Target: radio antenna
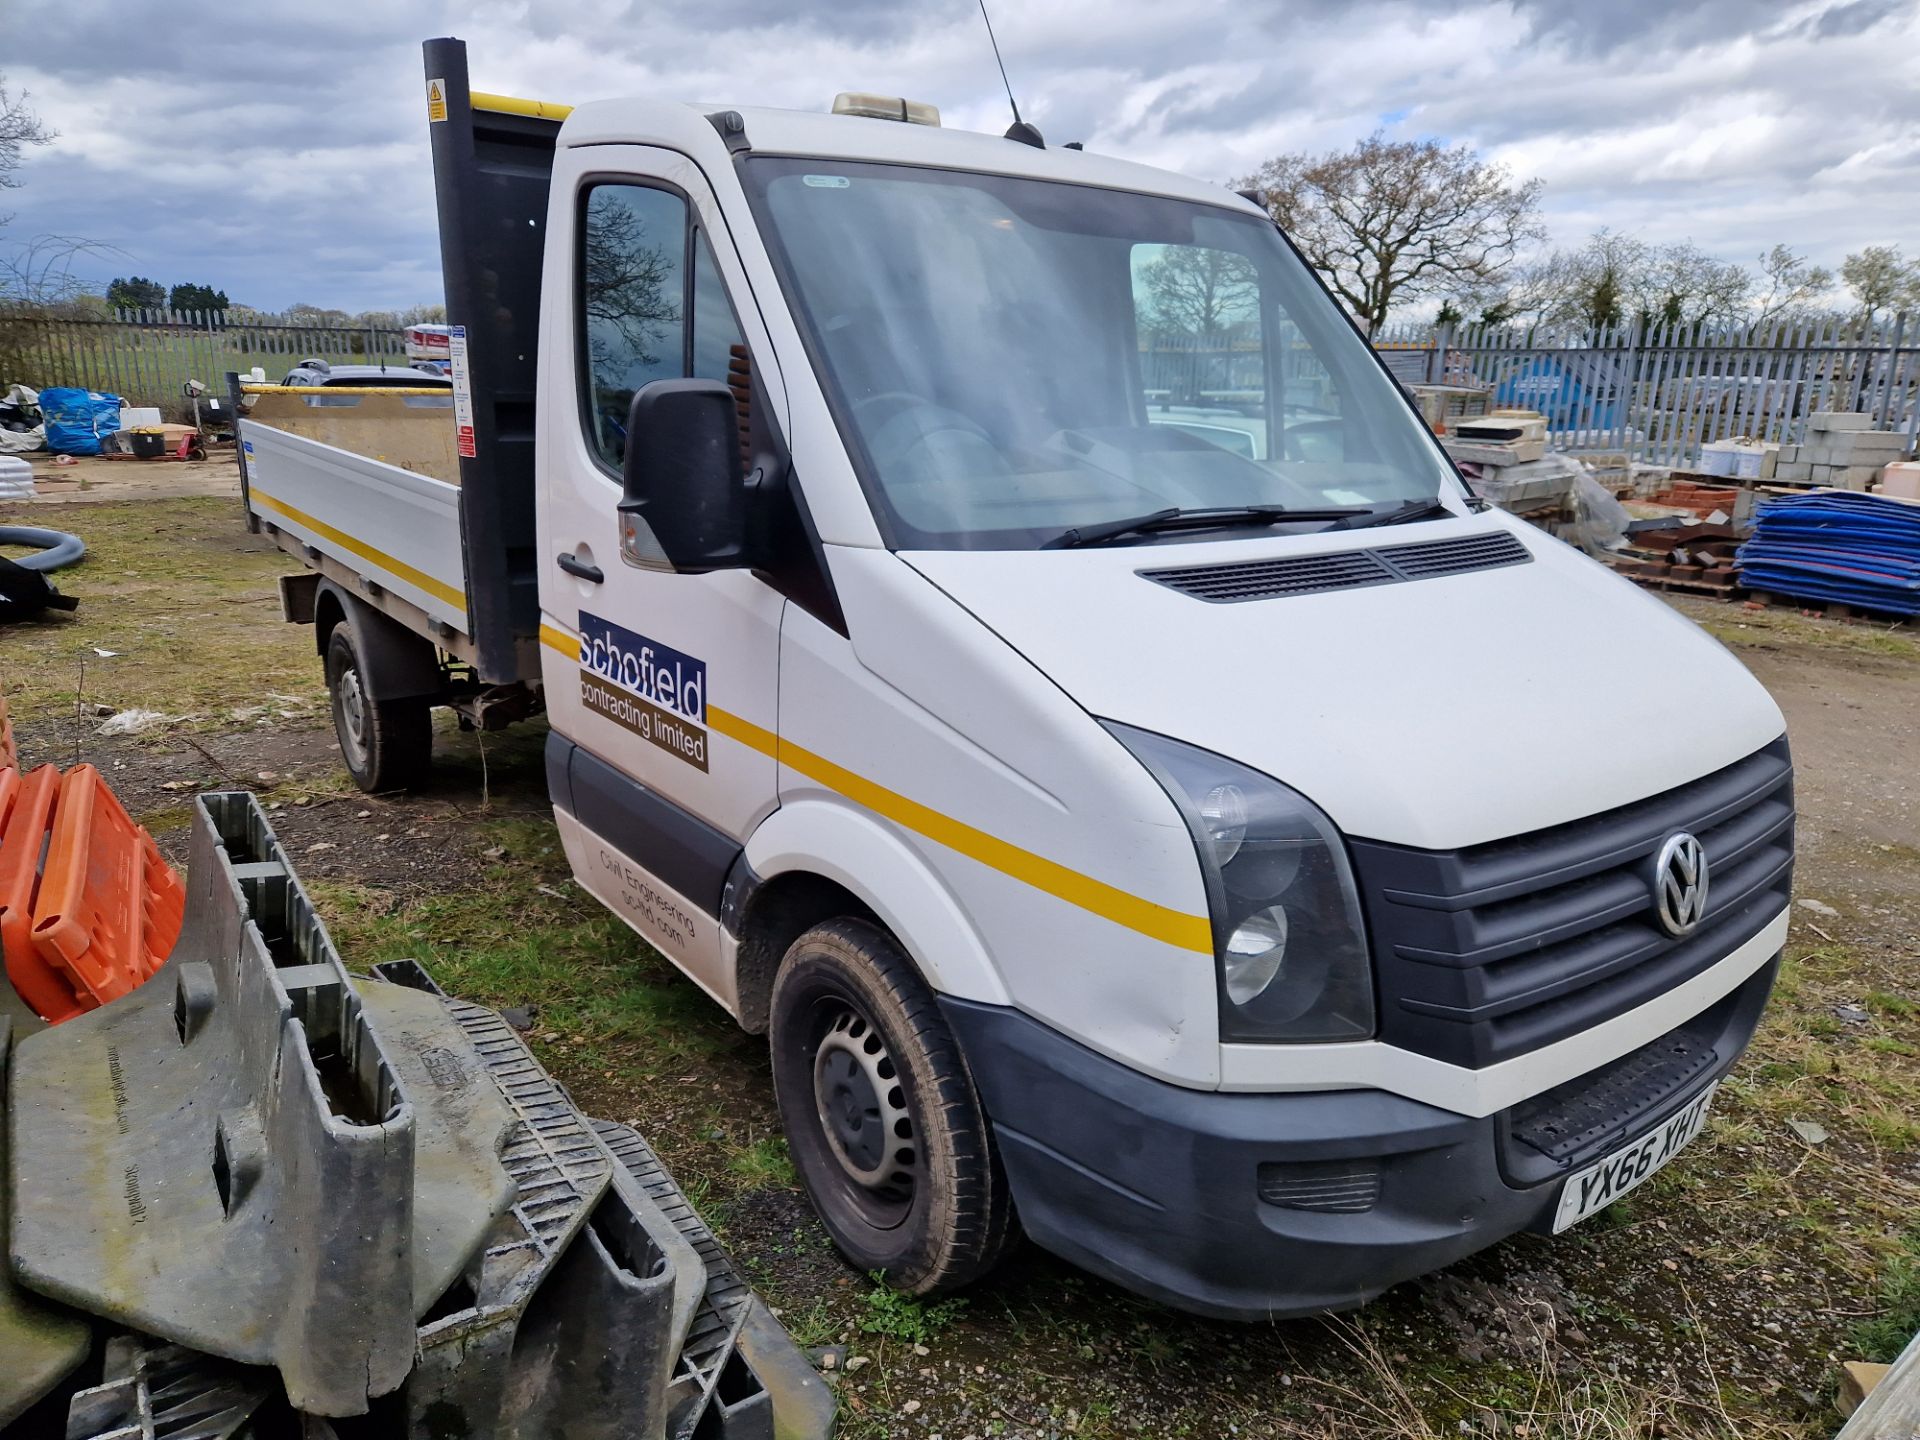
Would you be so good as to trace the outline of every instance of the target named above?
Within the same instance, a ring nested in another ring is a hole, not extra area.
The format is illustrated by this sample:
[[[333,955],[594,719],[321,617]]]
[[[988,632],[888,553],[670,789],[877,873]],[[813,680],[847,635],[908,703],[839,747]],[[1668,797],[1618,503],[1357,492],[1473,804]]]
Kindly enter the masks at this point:
[[[979,6],[1013,115],[1014,122],[1004,137],[1044,149],[1044,141],[1039,131],[1021,118],[987,9],[986,0],[978,0]]]

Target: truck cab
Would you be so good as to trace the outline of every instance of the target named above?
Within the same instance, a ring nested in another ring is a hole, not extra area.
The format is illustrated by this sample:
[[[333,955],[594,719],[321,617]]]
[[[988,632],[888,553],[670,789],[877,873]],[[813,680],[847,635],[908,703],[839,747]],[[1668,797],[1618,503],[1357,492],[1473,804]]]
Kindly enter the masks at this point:
[[[399,571],[357,589],[312,488],[254,516],[321,557],[288,611],[344,638],[367,704],[472,703],[515,688],[546,713],[553,812],[576,878],[771,1048],[774,1088],[797,1168],[828,1231],[851,1263],[926,1294],[985,1274],[1016,1232],[1135,1291],[1208,1315],[1259,1319],[1349,1306],[1522,1229],[1563,1230],[1636,1185],[1689,1141],[1759,1018],[1786,934],[1793,847],[1792,770],[1780,712],[1740,663],[1695,626],[1561,542],[1478,503],[1374,355],[1259,205],[1216,186],[1080,151],[864,114],[703,109],[641,99],[563,108],[470,95],[458,42],[430,42],[427,61],[451,332],[460,534],[463,573],[415,620]],[[380,693],[373,672],[409,674],[407,697]]]

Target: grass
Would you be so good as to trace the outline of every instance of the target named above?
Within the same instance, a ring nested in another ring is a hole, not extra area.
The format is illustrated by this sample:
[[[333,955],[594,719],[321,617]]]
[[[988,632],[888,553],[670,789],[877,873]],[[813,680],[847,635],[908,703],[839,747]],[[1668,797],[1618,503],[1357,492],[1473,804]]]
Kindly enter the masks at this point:
[[[1851,1338],[1862,1359],[1890,1363],[1920,1331],[1920,1225],[1907,1231],[1901,1250],[1892,1256],[1885,1270],[1881,1288],[1882,1312],[1856,1327]]]
[[[1668,594],[1663,597],[1729,647],[1799,646],[1900,660],[1920,660],[1920,632],[1910,626],[1862,616],[1847,621],[1802,613],[1783,604],[1751,610],[1740,604]]]
[[[76,505],[31,505],[0,509],[0,520],[73,531],[89,545],[85,559],[53,577],[60,590],[81,600],[79,610],[6,630],[6,664],[0,685],[17,723],[73,717],[79,704],[161,711],[197,729],[212,730],[316,716],[324,706],[324,678],[308,630],[282,621],[275,579],[299,567],[269,543],[247,533],[237,500],[198,498]],[[101,719],[88,714],[76,723],[97,727]]]
[[[784,1138],[772,1136],[752,1141],[736,1150],[728,1167],[746,1189],[756,1190],[776,1186],[791,1188],[799,1185],[799,1178]]]
[[[530,1008],[536,1045],[552,1056],[557,1070],[620,1077],[642,1086],[711,1055],[739,1034],[719,1009],[613,915],[571,883],[553,826],[544,820],[518,817],[479,821],[471,827],[475,859],[457,891],[405,899],[383,890],[324,881],[310,886],[343,955],[358,969],[389,959],[412,958],[424,963],[445,989],[485,1004]]]
[[[1457,1440],[1460,1435],[1518,1436],[1530,1440],[1760,1440],[1800,1435],[1798,1428],[1737,1416],[1716,1398],[1689,1393],[1671,1384],[1642,1385],[1591,1370],[1550,1341],[1538,1346],[1532,1366],[1502,1393],[1450,1391],[1451,1405],[1437,1407],[1408,1383],[1403,1358],[1389,1352],[1366,1327],[1336,1320],[1331,1326],[1350,1357],[1344,1377],[1314,1379],[1312,1388],[1324,1397],[1310,1423],[1282,1418],[1273,1433],[1310,1440]],[[1711,1373],[1711,1362],[1703,1350],[1696,1359]]]

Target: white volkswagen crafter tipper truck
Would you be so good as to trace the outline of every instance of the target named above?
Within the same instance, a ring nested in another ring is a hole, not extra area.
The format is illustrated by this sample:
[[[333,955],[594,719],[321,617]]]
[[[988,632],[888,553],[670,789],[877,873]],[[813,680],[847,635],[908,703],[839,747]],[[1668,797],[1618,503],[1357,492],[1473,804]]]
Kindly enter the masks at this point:
[[[923,1294],[981,1276],[1018,1230],[1130,1289],[1212,1316],[1266,1318],[1350,1305],[1521,1230],[1560,1231],[1639,1184],[1690,1141],[1761,1013],[1787,932],[1795,810],[1782,715],[1741,665],[1692,624],[1559,541],[1477,503],[1391,379],[1260,206],[1214,185],[1041,142],[941,130],[922,106],[849,96],[819,115],[616,100],[572,109],[470,93],[460,42],[431,41],[425,66],[455,380],[450,394],[250,387],[242,459],[249,519],[306,564],[284,589],[289,618],[314,624],[349,768],[370,789],[405,784],[428,760],[430,706],[485,727],[543,710],[554,815],[576,878],[771,1047],[774,1086],[797,1168],[832,1238],[852,1263]]]

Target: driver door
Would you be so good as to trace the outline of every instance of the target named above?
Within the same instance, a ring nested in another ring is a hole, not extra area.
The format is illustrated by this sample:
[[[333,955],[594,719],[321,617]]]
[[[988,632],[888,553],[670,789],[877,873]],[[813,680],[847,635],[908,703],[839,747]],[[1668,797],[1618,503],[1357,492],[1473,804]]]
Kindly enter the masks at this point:
[[[553,184],[549,224],[571,239],[564,266],[549,252],[544,393],[579,396],[579,405],[544,407],[539,534],[544,675],[552,729],[567,742],[564,785],[556,783],[556,808],[574,871],[582,883],[732,1009],[732,978],[723,969],[716,916],[724,878],[754,826],[777,805],[777,678],[782,596],[747,570],[675,574],[645,532],[623,558],[619,509],[629,404],[635,391],[654,380],[693,376],[731,382],[746,408],[745,367],[771,351],[702,172],[683,156],[645,147],[593,146],[560,151]],[[769,366],[761,385],[778,413],[783,398]]]

